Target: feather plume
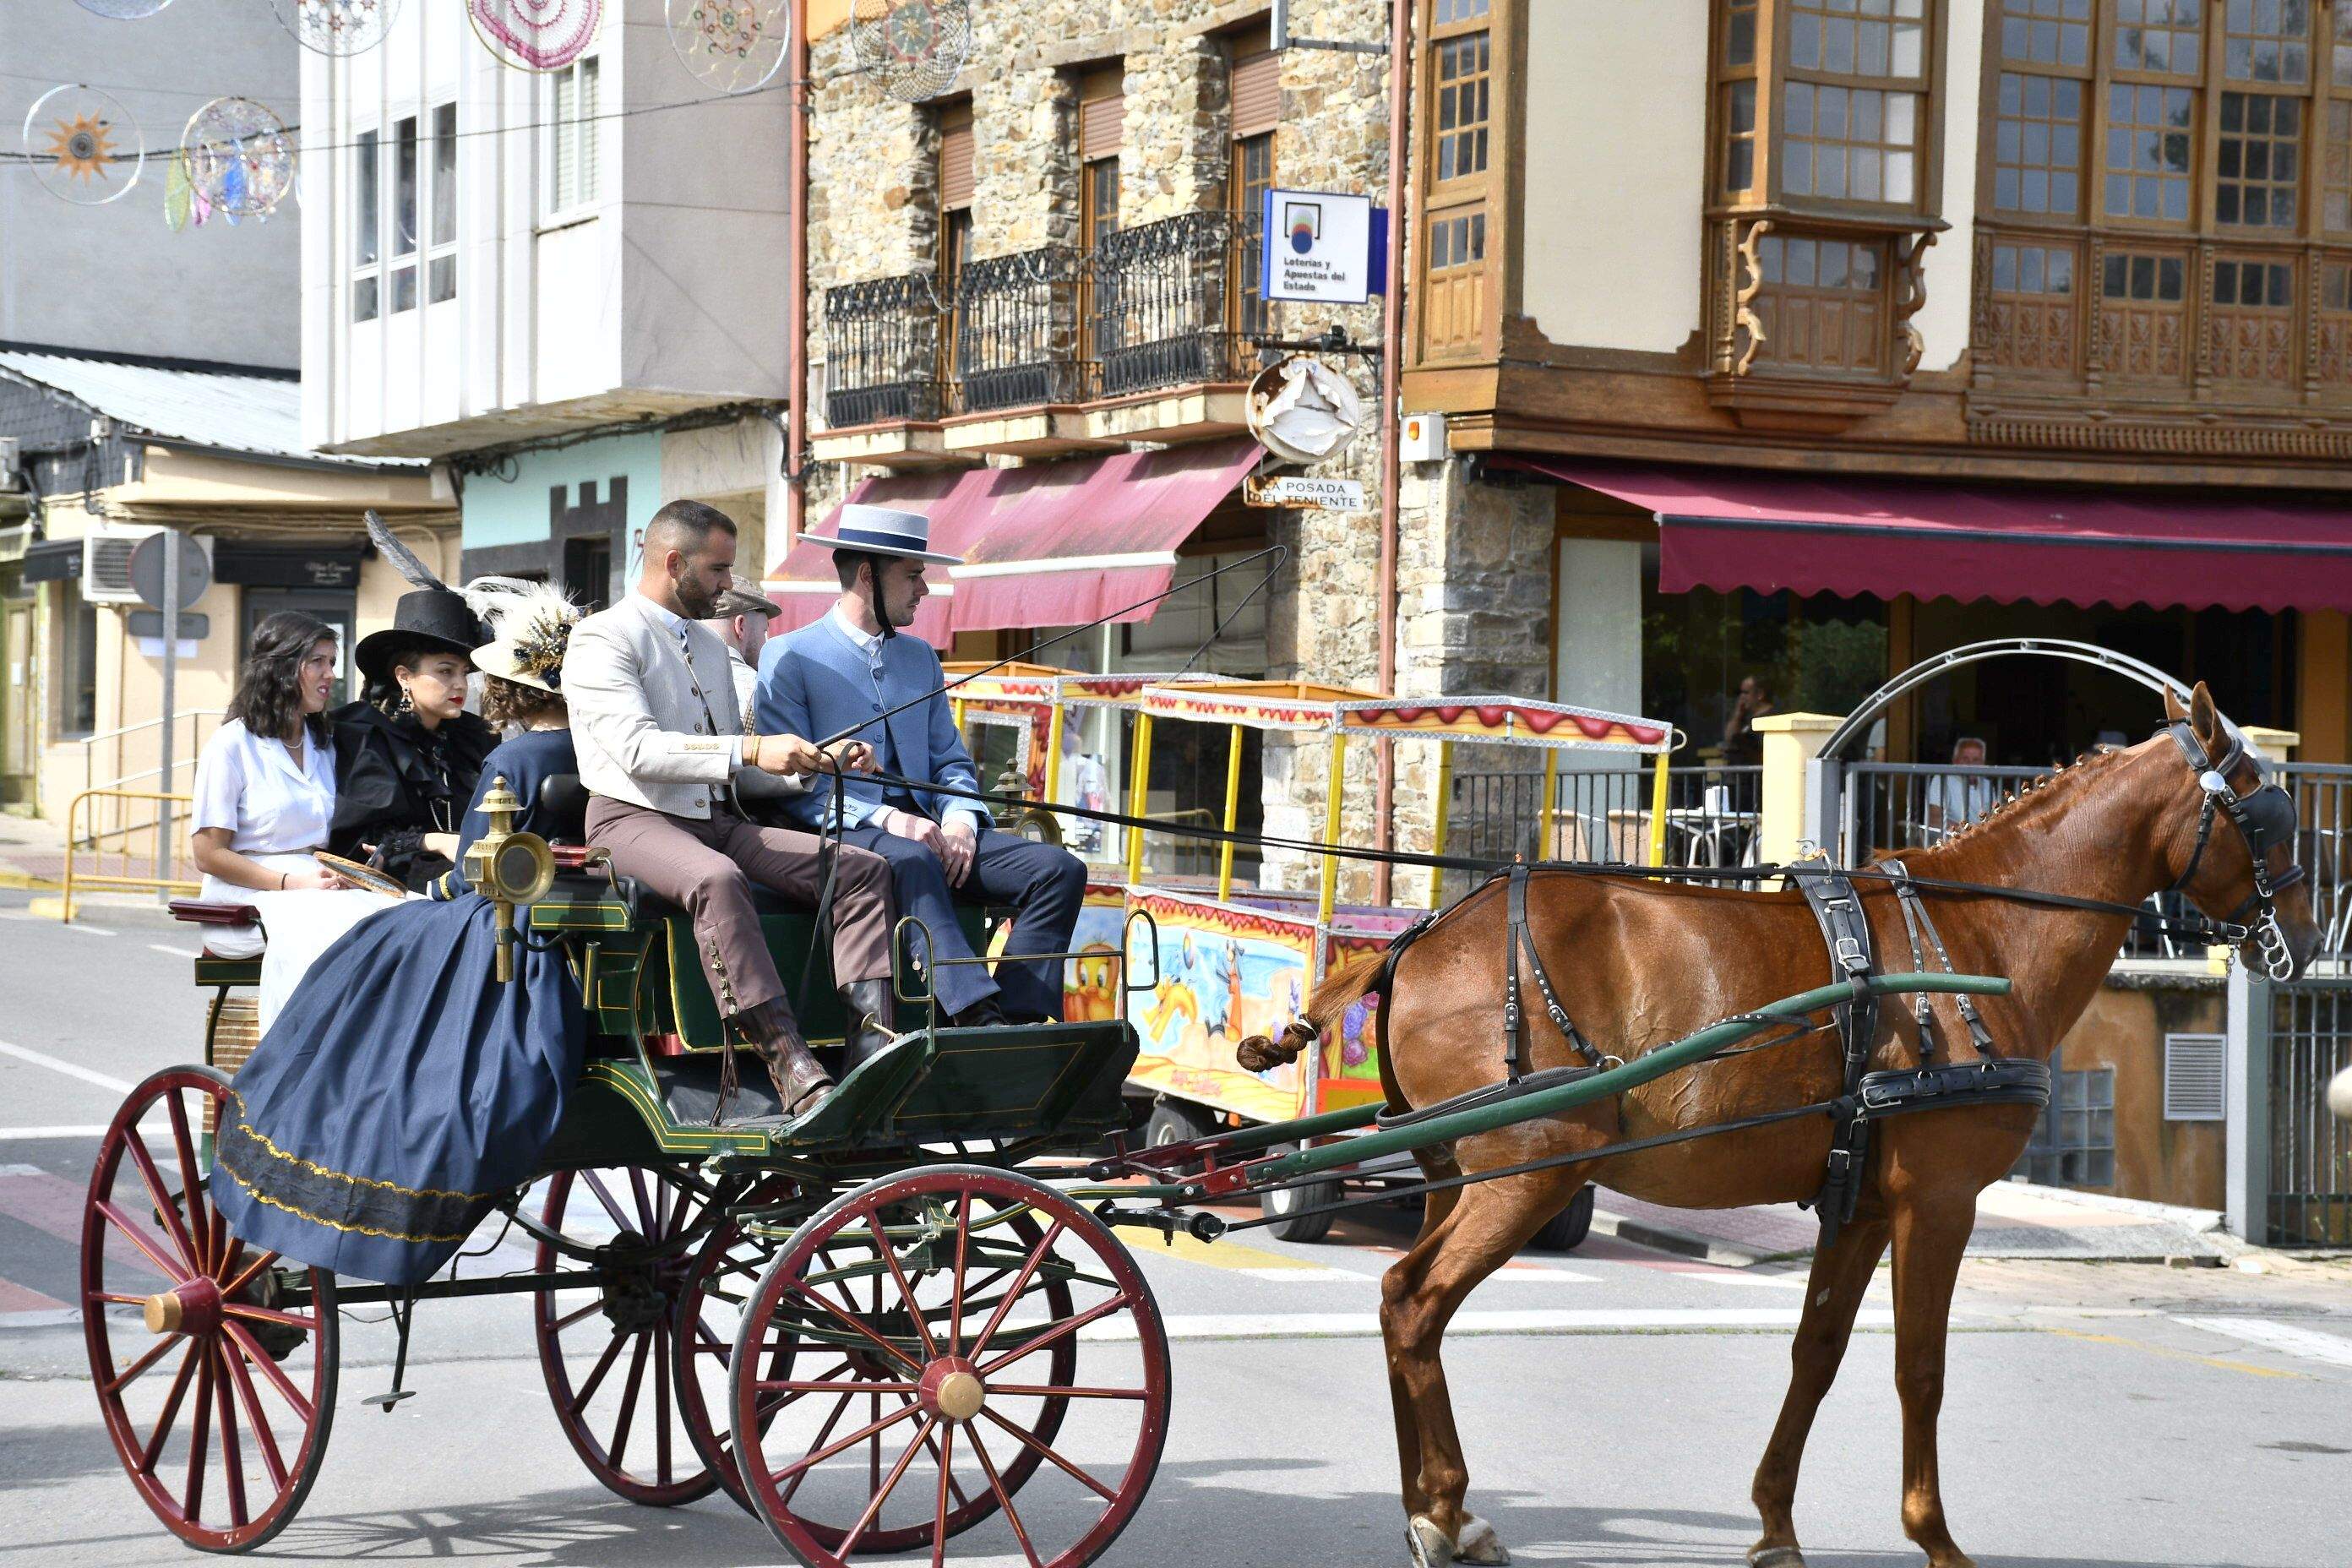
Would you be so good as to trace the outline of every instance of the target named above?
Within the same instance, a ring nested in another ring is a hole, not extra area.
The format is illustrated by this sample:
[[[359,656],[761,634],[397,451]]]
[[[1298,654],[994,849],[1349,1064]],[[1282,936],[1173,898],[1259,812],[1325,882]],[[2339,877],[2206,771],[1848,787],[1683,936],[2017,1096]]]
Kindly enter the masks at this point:
[[[364,515],[369,536],[376,550],[415,588],[423,590],[446,590],[446,585],[424,562],[396,538],[379,514],[371,508]]]
[[[459,591],[477,617],[485,622],[493,637],[502,635],[499,624],[504,617],[536,607],[551,613],[555,606],[572,608],[564,595],[545,584],[523,578],[485,574],[469,581]]]
[[[473,612],[484,621],[494,642],[505,644],[513,651],[516,668],[560,689],[561,670],[571,630],[586,613],[559,590],[544,583],[488,575],[471,581],[461,591]]]

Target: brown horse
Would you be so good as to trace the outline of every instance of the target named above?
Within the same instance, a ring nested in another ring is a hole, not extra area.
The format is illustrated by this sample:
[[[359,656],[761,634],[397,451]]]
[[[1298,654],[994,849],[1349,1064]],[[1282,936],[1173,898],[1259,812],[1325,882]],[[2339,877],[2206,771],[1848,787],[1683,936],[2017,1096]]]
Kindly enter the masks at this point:
[[[1891,1241],[1904,1444],[1903,1525],[1936,1568],[1967,1568],[1946,1526],[1936,1455],[1949,1304],[1979,1191],[2013,1166],[2038,1115],[2032,1106],[1979,1104],[1891,1119],[1875,1126],[1856,1215],[1814,1258],[1786,1401],[1752,1485],[1764,1531],[1748,1554],[1754,1568],[1802,1568],[1791,1512],[1802,1447],[1878,1260]],[[1821,1188],[1831,1136],[1826,1117],[1808,1117],[1597,1162],[1580,1162],[1431,1194],[1417,1243],[1384,1277],[1382,1313],[1411,1551],[1420,1567],[1509,1560],[1491,1527],[1465,1510],[1467,1474],[1439,1355],[1443,1331],[1465,1298],[1594,1174],[1645,1201],[1699,1208],[1808,1200]],[[1528,886],[1529,927],[1567,1011],[1597,1049],[1629,1059],[1716,1020],[1822,983],[1827,962],[1821,931],[1799,892],[1732,890],[1538,870]],[[2091,755],[1935,848],[1902,857],[1917,876],[2136,905],[2189,874],[2184,894],[2208,915],[2235,916],[2255,883],[2250,848],[2223,816],[2199,853],[2205,791],[2173,740],[2163,734],[2133,748]],[[1502,1077],[1506,897],[1492,884],[1459,904],[1397,958],[1382,1007],[1383,1084],[1391,1108],[1426,1106]],[[1818,1036],[1670,1074],[1612,1100],[1464,1139],[1419,1157],[1432,1177],[1491,1169],[1832,1099],[1843,1086],[1835,1036]],[[2099,986],[2125,936],[2128,916],[1932,891],[1928,907],[1958,971],[2009,976],[2013,990],[1981,1007],[2000,1053],[2044,1062]],[[1888,884],[1860,882],[1882,969],[1910,968],[1910,940]],[[1910,1006],[1882,1005],[1873,1068],[1919,1066],[1923,1042]],[[1346,1005],[1381,984],[1377,957],[1332,976],[1314,994],[1307,1018],[1328,1032]],[[2277,922],[2298,969],[2320,940],[2305,887],[2280,892]],[[1573,1065],[1567,1038],[1530,1007],[1528,1067]],[[1969,1039],[1948,996],[1935,1002],[1937,1060],[1974,1059]],[[2201,683],[2185,717],[2210,759],[2229,742]],[[1295,1026],[1279,1042],[1244,1041],[1245,1063],[1289,1059],[1308,1041]],[[2242,796],[2261,784],[2254,763],[2238,763],[2228,784]],[[2269,851],[2274,881],[2292,858],[2292,835]]]

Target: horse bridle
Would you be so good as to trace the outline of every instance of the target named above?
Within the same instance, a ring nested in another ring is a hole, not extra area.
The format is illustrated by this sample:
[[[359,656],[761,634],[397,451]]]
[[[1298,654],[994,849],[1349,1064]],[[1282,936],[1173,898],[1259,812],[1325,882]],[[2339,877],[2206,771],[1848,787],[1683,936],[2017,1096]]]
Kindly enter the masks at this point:
[[[2180,893],[2197,875],[2218,817],[2226,816],[2238,831],[2251,859],[2253,890],[2221,923],[2224,935],[2234,942],[2253,937],[2269,976],[2280,982],[2293,977],[2295,961],[2276,916],[2276,897],[2306,878],[2305,868],[2293,858],[2297,817],[2291,795],[2269,777],[2260,759],[2248,751],[2240,736],[2231,733],[2227,748],[2217,757],[2210,756],[2188,719],[2170,721],[2165,728],[2194,774],[2204,795],[2195,846],[2185,869],[2167,891]],[[2229,776],[2241,762],[2252,763],[2263,782],[2250,793],[2240,795]],[[2288,850],[2288,869],[2273,879],[2267,865],[2269,851],[2279,847]]]

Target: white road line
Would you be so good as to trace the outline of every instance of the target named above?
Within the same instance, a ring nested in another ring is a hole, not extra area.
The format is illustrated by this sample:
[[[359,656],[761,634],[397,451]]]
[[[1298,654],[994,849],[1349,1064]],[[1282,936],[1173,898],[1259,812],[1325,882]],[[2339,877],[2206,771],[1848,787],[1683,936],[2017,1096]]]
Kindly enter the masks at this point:
[[[1379,1285],[1380,1277],[1337,1268],[1318,1266],[1292,1267],[1243,1267],[1232,1268],[1227,1272],[1278,1282],[1360,1281],[1365,1284]]]
[[[105,1124],[92,1125],[70,1125],[12,1128],[0,1128],[0,1142],[93,1139],[102,1138],[110,1129]],[[165,1123],[142,1123],[138,1130],[143,1133],[152,1134],[169,1131]]]
[[[135,1086],[129,1082],[90,1070],[56,1058],[0,1041],[0,1054],[15,1058],[121,1094],[130,1093]]]
[[[162,943],[148,943],[151,951],[185,959],[196,959],[204,956],[200,951]]]
[[[2176,1317],[2179,1323],[2305,1359],[2352,1369],[2352,1338],[2267,1320],[2221,1317]]]
[[[79,922],[65,922],[47,916],[19,910],[0,910],[0,919],[34,922],[53,928],[97,937],[110,938],[121,934],[113,929],[94,927]]]
[[[1451,1335],[1688,1332],[1782,1330],[1794,1327],[1801,1317],[1798,1309],[1766,1308],[1738,1310],[1696,1309],[1611,1310],[1490,1310],[1458,1311],[1446,1327]],[[1376,1313],[1361,1312],[1171,1315],[1164,1321],[1171,1340],[1240,1340],[1315,1338],[1377,1338],[1381,1331]],[[1134,1331],[1120,1320],[1094,1323],[1079,1331],[1082,1338],[1111,1341],[1134,1340]],[[1865,1308],[1856,1318],[1857,1328],[1886,1329],[1895,1321],[1891,1310]]]

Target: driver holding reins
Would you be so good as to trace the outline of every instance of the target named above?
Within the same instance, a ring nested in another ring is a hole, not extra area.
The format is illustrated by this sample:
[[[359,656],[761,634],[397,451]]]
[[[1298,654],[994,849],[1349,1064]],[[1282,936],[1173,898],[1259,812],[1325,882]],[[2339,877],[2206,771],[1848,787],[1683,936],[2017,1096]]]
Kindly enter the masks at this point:
[[[840,837],[847,845],[877,852],[889,862],[898,910],[924,922],[939,960],[973,957],[956,918],[957,902],[1013,907],[1016,918],[993,978],[977,964],[936,963],[929,979],[941,1006],[957,1026],[1060,1019],[1065,992],[1059,959],[1018,962],[1022,955],[1067,952],[1085,890],[1084,864],[1063,849],[996,830],[981,802],[923,789],[924,784],[976,793],[980,781],[954,721],[939,656],[922,638],[901,636],[928,594],[924,567],[958,560],[929,550],[929,520],[919,513],[855,503],[842,506],[832,536],[803,536],[833,550],[842,594],[824,617],[768,645],[760,659],[758,728],[815,737],[853,736],[872,745],[879,777],[845,776],[840,792]],[[836,796],[824,781],[784,807],[812,826],[823,821]]]

